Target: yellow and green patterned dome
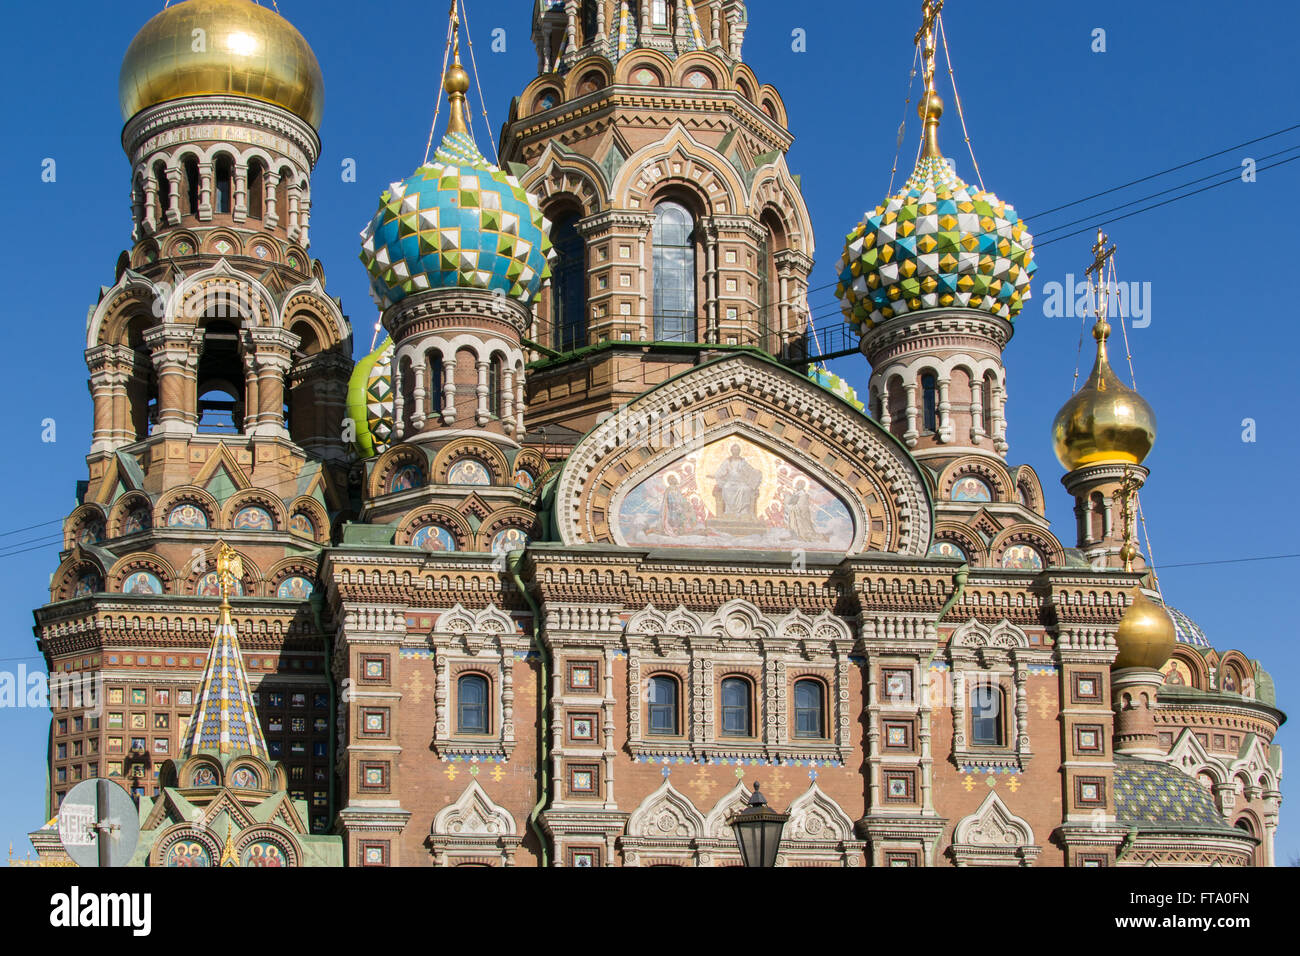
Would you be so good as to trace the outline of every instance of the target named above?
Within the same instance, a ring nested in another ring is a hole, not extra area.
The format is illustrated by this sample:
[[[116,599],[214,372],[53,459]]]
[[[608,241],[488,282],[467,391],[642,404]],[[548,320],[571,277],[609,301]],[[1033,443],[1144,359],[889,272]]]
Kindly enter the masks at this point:
[[[391,441],[394,427],[394,408],[392,384],[392,362],[394,347],[391,338],[386,338],[377,348],[357,363],[350,378],[346,401],[347,413],[355,428],[354,446],[360,459],[371,458],[385,451]]]
[[[845,252],[839,262],[836,294],[846,317],[864,333],[877,324],[911,312],[937,308],[967,308],[980,310],[1012,322],[1030,295],[1030,279],[1037,266],[1033,260],[1032,238],[1014,208],[991,193],[965,184],[937,148],[937,128],[943,100],[932,94],[920,107],[927,129],[927,144],[920,161],[900,193],[887,199],[846,237]]]
[[[463,116],[468,77],[456,57],[443,81],[449,96],[450,116],[447,132],[430,163],[426,163],[406,179],[392,184],[382,195],[378,211],[363,231],[361,259],[371,277],[372,295],[380,309],[386,309],[410,295],[438,288],[472,288],[502,294],[529,306],[550,274],[551,246],[548,227],[535,198],[525,191],[516,178],[489,163],[478,150]]]

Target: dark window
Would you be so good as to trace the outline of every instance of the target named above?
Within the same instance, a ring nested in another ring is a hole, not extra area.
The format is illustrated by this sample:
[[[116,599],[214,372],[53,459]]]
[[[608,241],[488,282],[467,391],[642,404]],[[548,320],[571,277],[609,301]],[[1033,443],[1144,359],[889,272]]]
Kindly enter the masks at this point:
[[[695,341],[696,291],[694,233],[694,219],[685,207],[673,202],[663,202],[656,209],[653,237],[654,337],[656,341]]]
[[[216,212],[227,214],[231,213],[232,203],[232,162],[228,156],[221,155],[215,162]]]
[[[247,177],[248,203],[248,214],[250,218],[262,219],[264,214],[265,172],[264,166],[257,160],[249,165]]]
[[[821,738],[825,736],[823,701],[824,697],[822,685],[816,680],[799,680],[794,687],[795,709],[795,736],[799,738]]]
[[[552,324],[554,332],[554,347],[560,351],[570,351],[586,345],[586,244],[576,227],[580,217],[570,214],[560,219],[552,228],[552,240],[555,252],[552,281]]]
[[[971,741],[978,746],[999,746],[1003,745],[1002,692],[996,685],[987,683],[978,683],[971,689]]]
[[[167,215],[171,202],[171,186],[164,163],[157,163],[154,168],[154,174],[157,185],[157,220],[160,225],[167,223]]]
[[[198,163],[195,157],[187,156],[183,162],[187,204],[184,213],[191,216],[197,215],[200,195],[200,177]]]
[[[991,374],[986,372],[981,391],[983,426],[985,434],[993,435],[992,412],[992,402],[993,382]]]
[[[445,383],[445,370],[441,353],[434,352],[430,359],[429,385],[428,390],[430,407],[432,414],[441,414],[443,407]]]
[[[597,19],[598,13],[598,0],[583,0],[582,17],[583,43],[591,43],[597,35],[598,23]]]
[[[925,373],[921,379],[923,398],[923,430],[933,432],[937,430],[937,409],[938,405],[937,392],[937,381],[934,373]]]
[[[721,686],[722,694],[722,734],[726,736],[737,736],[748,737],[752,735],[750,683],[742,678],[733,677],[724,679]]]
[[[500,355],[494,355],[489,362],[488,371],[488,391],[489,413],[493,418],[501,419],[503,408],[503,364]]]
[[[485,677],[475,674],[469,674],[460,677],[457,682],[458,706],[458,732],[462,734],[488,734],[488,682]]]
[[[655,676],[650,679],[649,692],[649,733],[656,735],[675,735],[679,733],[678,724],[678,685],[676,680],[667,676]]]

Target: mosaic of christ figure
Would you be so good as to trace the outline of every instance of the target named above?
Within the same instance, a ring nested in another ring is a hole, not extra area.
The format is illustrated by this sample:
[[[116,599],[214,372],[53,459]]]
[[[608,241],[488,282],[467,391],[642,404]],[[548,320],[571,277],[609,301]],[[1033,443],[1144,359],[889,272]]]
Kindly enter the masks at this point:
[[[711,477],[715,483],[713,493],[716,505],[715,513],[721,517],[749,520],[755,519],[759,489],[762,481],[762,473],[743,458],[740,444],[732,444],[729,450],[730,456],[721,463]]]

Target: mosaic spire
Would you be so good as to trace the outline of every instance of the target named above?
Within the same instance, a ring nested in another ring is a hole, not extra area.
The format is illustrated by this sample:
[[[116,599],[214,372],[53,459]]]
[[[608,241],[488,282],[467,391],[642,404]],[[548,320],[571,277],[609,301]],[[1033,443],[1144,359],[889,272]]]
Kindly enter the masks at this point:
[[[241,557],[223,542],[218,541],[217,574],[221,592],[220,612],[195,708],[181,744],[181,758],[186,759],[202,752],[215,753],[221,757],[243,752],[269,761],[269,752],[254,707],[228,599],[235,582],[243,575]]]

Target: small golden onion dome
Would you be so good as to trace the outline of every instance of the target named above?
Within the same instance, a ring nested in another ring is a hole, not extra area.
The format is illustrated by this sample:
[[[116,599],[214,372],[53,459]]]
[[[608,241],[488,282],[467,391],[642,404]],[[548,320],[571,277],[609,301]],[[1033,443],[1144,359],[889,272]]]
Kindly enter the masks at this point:
[[[1137,667],[1160,669],[1168,660],[1177,642],[1177,632],[1173,619],[1165,609],[1147,598],[1141,590],[1135,588],[1132,594],[1132,601],[1121,621],[1116,637],[1118,652],[1113,668]]]
[[[318,129],[323,115],[324,85],[317,57],[301,34],[275,11],[247,0],[186,0],[168,7],[148,21],[129,45],[120,72],[119,94],[123,117],[128,120],[142,109],[170,100],[194,96],[220,94],[244,96],[280,106]]]
[[[1097,343],[1097,359],[1087,383],[1068,400],[1058,413],[1053,424],[1053,441],[1056,456],[1068,472],[1087,465],[1103,463],[1141,464],[1153,447],[1157,435],[1155,415],[1149,404],[1134,390],[1123,384],[1108,363],[1106,343],[1111,327],[1100,318],[1092,331]]]

